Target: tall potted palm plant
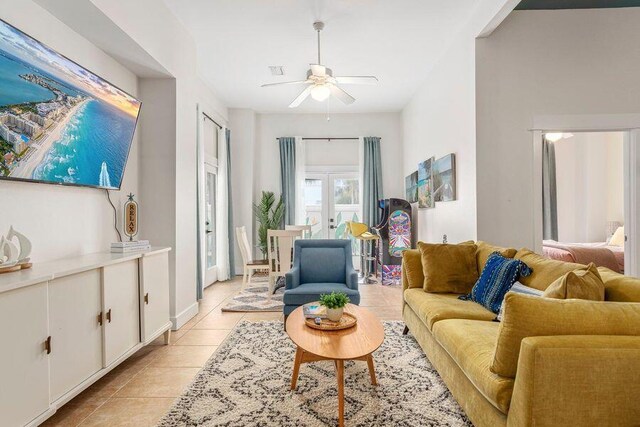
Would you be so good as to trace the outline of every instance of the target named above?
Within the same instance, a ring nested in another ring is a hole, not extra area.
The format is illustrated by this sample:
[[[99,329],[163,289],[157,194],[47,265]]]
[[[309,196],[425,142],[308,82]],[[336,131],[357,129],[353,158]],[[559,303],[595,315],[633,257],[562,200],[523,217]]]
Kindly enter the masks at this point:
[[[267,230],[283,229],[284,209],[286,209],[281,195],[276,203],[275,193],[268,191],[262,191],[262,195],[259,203],[254,203],[253,208],[256,219],[258,223],[258,233],[259,247],[266,260],[268,254],[267,243]]]

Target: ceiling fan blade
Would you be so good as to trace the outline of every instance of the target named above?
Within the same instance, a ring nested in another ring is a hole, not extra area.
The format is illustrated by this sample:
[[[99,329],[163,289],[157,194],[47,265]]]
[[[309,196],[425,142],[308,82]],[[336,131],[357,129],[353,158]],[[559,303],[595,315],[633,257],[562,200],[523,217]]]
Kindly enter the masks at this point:
[[[262,83],[261,87],[265,87],[283,85],[289,85],[298,84],[309,83],[309,81],[307,80],[303,80],[299,81],[279,82],[263,84]]]
[[[320,77],[322,77],[326,76],[326,67],[322,65],[318,64],[310,64],[312,73],[312,75]]]
[[[354,98],[342,89],[335,85],[329,83],[329,87],[333,96],[334,96],[344,103],[348,105],[348,104],[352,104],[355,100],[355,98]]]
[[[378,83],[378,79],[374,76],[343,76],[339,77],[335,77],[336,81],[341,84],[357,84],[370,85],[374,85]]]
[[[295,98],[289,106],[289,108],[295,108],[299,106],[310,94],[313,87],[313,85],[309,85],[308,87]]]

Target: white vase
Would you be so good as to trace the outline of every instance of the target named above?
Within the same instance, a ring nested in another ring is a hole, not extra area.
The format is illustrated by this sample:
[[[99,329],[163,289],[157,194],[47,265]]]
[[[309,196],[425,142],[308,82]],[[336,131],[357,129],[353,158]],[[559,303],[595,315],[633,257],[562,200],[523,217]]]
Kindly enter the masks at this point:
[[[343,314],[344,308],[342,307],[340,308],[331,309],[327,308],[327,318],[332,321],[337,322],[340,320]]]

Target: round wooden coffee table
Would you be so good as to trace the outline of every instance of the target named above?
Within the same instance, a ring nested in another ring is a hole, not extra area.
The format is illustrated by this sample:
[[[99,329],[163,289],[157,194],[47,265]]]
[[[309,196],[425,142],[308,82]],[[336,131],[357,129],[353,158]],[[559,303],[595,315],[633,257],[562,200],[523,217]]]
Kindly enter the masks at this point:
[[[336,368],[338,387],[338,410],[339,426],[344,426],[344,362],[348,360],[358,360],[367,362],[372,384],[377,386],[372,353],[380,347],[384,340],[384,328],[379,319],[367,309],[349,303],[345,308],[345,312],[352,314],[357,318],[357,323],[354,327],[337,331],[326,331],[314,329],[305,325],[302,306],[295,309],[288,317],[286,323],[286,331],[291,339],[297,345],[291,382],[291,390],[295,390],[301,364],[311,362],[325,360],[333,360]]]

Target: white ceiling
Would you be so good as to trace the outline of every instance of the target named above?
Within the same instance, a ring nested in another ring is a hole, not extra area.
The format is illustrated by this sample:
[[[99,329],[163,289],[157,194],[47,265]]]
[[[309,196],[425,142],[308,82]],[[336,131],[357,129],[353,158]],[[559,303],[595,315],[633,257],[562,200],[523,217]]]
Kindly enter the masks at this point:
[[[163,0],[195,37],[198,48],[198,72],[230,108],[251,108],[260,112],[324,112],[328,109],[332,112],[383,112],[400,111],[425,79],[426,74],[457,32],[471,16],[477,0]],[[291,110],[286,107],[305,86],[259,87],[264,83],[279,81],[304,80],[309,63],[316,62],[316,35],[311,24],[318,19],[327,24],[322,34],[322,63],[333,69],[334,75],[376,75],[380,81],[377,86],[343,86],[357,101],[348,107],[334,99],[321,104],[309,98],[297,109]],[[285,76],[271,76],[269,65],[284,65]]]

